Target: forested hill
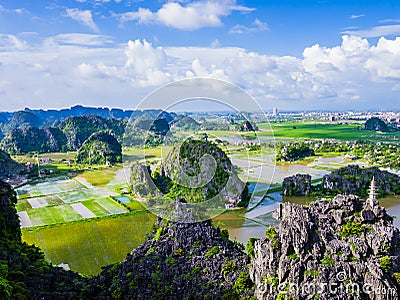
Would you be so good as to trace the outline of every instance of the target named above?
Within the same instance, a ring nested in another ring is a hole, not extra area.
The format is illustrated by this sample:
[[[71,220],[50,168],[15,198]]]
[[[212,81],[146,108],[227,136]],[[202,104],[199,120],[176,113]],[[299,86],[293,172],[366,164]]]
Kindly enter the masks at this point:
[[[115,135],[120,143],[121,142],[129,117],[131,121],[140,120],[152,122],[161,118],[169,122],[173,120],[175,114],[157,110],[133,111],[125,111],[116,109],[100,108],[88,108],[77,106],[68,110],[52,111],[32,110],[28,110],[12,113],[4,113],[0,114],[0,136],[2,140],[0,145],[1,149],[11,154],[22,154],[32,152],[41,152],[39,153],[66,151],[74,151],[79,149],[87,138],[94,133],[102,131],[106,131]],[[84,114],[89,112],[93,114]]]
[[[29,125],[36,126],[50,126],[56,121],[61,121],[70,117],[89,115],[95,115],[107,119],[113,118],[118,119],[128,119],[132,117],[134,119],[141,117],[155,119],[160,118],[164,118],[170,121],[175,117],[175,113],[170,113],[159,110],[125,110],[116,108],[92,107],[86,107],[79,105],[73,107],[57,110],[45,110],[41,109],[37,110],[26,108],[22,111],[14,112],[0,112],[0,124],[10,124],[15,116],[17,117],[16,121],[20,124],[19,120],[22,118],[22,120],[28,119]],[[19,126],[13,126],[14,128]]]
[[[59,123],[57,127],[47,127],[39,128],[31,126],[24,126],[20,128],[14,128],[7,133],[0,144],[2,149],[11,154],[19,154],[31,152],[38,152],[43,153],[48,152],[71,151],[78,150],[88,137],[94,133],[102,131],[107,131],[115,134],[118,138],[122,139],[124,130],[127,121],[120,119],[107,119],[94,115],[88,115],[79,117],[70,117]]]

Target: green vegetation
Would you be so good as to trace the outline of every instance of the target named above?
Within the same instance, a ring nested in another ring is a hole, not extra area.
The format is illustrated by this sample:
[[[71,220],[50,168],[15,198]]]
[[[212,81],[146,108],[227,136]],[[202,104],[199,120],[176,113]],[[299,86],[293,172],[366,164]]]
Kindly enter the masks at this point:
[[[219,148],[215,143],[204,140],[187,139],[182,143],[177,145],[170,151],[165,159],[162,163],[162,170],[153,172],[154,183],[163,193],[167,197],[174,199],[178,197],[183,198],[190,203],[196,203],[211,199],[221,194],[222,189],[225,188],[227,193],[233,197],[242,198],[237,206],[247,206],[249,199],[248,188],[237,176],[230,160],[223,150]],[[210,154],[216,163],[207,160]],[[196,187],[191,188],[191,186],[196,179]],[[229,177],[232,179],[229,186],[227,186]],[[227,201],[221,195],[221,201]],[[237,195],[239,190],[241,194]],[[212,174],[212,178],[208,177]]]
[[[236,270],[237,268],[237,267],[235,263],[230,261],[225,264],[224,265],[221,271],[223,275],[226,275]]]
[[[392,267],[392,262],[390,257],[388,256],[383,256],[380,260],[380,268],[381,268],[383,272],[388,273]]]
[[[249,274],[244,272],[240,272],[238,278],[235,283],[234,286],[235,291],[238,292],[246,292],[253,287],[253,283],[250,278]]]
[[[115,137],[111,134],[104,132],[96,132],[91,135],[82,145],[79,149],[76,158],[76,163],[93,164],[107,164],[122,163],[122,148],[120,144]]]
[[[382,132],[395,131],[394,129],[389,127],[386,123],[386,122],[379,118],[374,117],[366,121],[365,126],[364,125],[365,130],[380,131]]]
[[[9,185],[0,181],[0,268],[0,299],[39,299],[44,298],[48,299],[59,298],[61,294],[64,298],[77,298],[82,286],[83,281],[78,275],[55,268],[45,259],[43,253],[35,246],[29,245],[21,241],[21,232],[15,208],[15,204],[17,200],[14,193]]]
[[[158,241],[161,236],[163,229],[163,227],[159,227],[158,229],[157,227],[156,233],[154,239],[156,241]]]
[[[332,257],[326,256],[321,260],[321,264],[325,266],[332,266],[335,264],[335,260]]]
[[[255,256],[254,250],[255,248],[255,242],[260,239],[256,238],[252,238],[252,237],[248,239],[246,246],[246,252],[250,257],[254,258]]]
[[[289,254],[288,255],[288,256],[290,259],[298,261],[299,259],[298,255],[294,252]]]
[[[8,131],[1,143],[3,149],[11,154],[20,154],[32,152],[47,153],[45,152],[73,151],[78,149],[87,138],[92,134],[101,131],[107,131],[111,132],[121,139],[125,128],[125,121],[114,119],[105,119],[98,116],[90,115],[74,117],[66,118],[56,127],[47,127],[39,128],[29,122],[23,124],[29,124],[29,126],[19,126]]]
[[[207,258],[210,258],[215,255],[220,253],[220,251],[219,246],[214,246],[212,247],[206,252],[204,256]]]
[[[272,136],[272,133],[267,131],[272,127],[273,135],[277,138],[309,139],[333,139],[349,141],[358,141],[362,140],[367,141],[386,141],[394,138],[395,137],[400,138],[400,132],[392,132],[384,134],[362,130],[363,124],[359,122],[337,124],[318,122],[287,122],[277,123],[271,122],[273,123],[263,123],[257,124],[260,130],[267,130],[264,132],[258,132],[257,136]]]
[[[276,160],[278,161],[282,161],[286,162],[287,161],[291,162],[305,158],[314,155],[314,151],[308,147],[305,143],[290,143],[288,144],[278,143],[276,147]]]
[[[359,236],[367,230],[368,230],[368,226],[364,224],[360,223],[362,222],[347,221],[341,228],[340,230],[340,234],[342,238],[347,238],[351,236]]]
[[[115,169],[102,169],[98,170],[86,170],[82,173],[77,176],[78,179],[83,178],[92,185],[98,187],[103,187],[110,183],[115,177]]]
[[[279,284],[279,278],[276,276],[265,276],[264,278],[263,276],[262,283],[266,285],[268,284],[272,284],[272,288],[277,288]]]
[[[393,276],[397,282],[397,284],[400,284],[400,273],[399,272],[395,272],[394,271]]]
[[[270,240],[272,240],[276,238],[277,237],[277,233],[275,227],[269,227],[265,232],[266,237]]]
[[[23,230],[22,236],[23,240],[29,244],[34,244],[40,247],[53,264],[68,263],[71,269],[86,275],[92,275],[97,274],[102,266],[121,261],[125,258],[126,254],[143,242],[150,231],[155,221],[155,216],[147,212],[138,212],[131,214],[109,218],[105,218],[56,226],[49,226],[41,228],[27,229]]]
[[[304,276],[308,276],[315,277],[319,275],[320,273],[320,271],[316,270],[305,270],[304,272]]]

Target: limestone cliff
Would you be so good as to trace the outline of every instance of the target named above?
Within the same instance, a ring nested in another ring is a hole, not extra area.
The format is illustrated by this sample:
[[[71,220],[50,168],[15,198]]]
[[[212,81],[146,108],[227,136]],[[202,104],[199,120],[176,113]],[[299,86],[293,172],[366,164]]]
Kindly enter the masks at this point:
[[[279,205],[275,216],[280,220],[280,224],[267,230],[265,237],[255,242],[254,258],[250,268],[250,275],[257,287],[255,293],[258,299],[286,299],[308,299],[314,298],[325,299],[398,299],[398,292],[400,276],[400,235],[399,230],[393,226],[391,217],[386,213],[385,209],[373,201],[364,201],[353,195],[346,196],[338,195],[332,201],[322,200],[314,202],[308,207],[287,203]]]

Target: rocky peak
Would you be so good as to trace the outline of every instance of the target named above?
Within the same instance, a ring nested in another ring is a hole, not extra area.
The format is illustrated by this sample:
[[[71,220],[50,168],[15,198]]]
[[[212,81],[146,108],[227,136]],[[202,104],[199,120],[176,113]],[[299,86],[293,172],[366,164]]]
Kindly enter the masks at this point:
[[[194,223],[184,223],[168,221],[162,214],[158,220],[153,231],[148,240],[129,254],[122,264],[107,268],[96,278],[92,282],[92,293],[90,297],[107,298],[118,293],[118,298],[125,299],[218,299],[225,297],[232,299],[252,295],[252,284],[247,271],[249,260],[241,247],[227,238],[227,233],[213,227],[210,220]],[[190,211],[185,211],[185,199],[178,199],[172,203],[176,208],[174,215],[178,220],[183,217],[188,218],[196,218]]]
[[[398,299],[398,295],[400,268],[400,234],[398,229],[393,226],[392,219],[378,203],[372,205],[353,195],[338,195],[332,200],[322,200],[313,202],[309,207],[286,203],[280,204],[275,215],[280,220],[280,224],[267,230],[266,236],[255,243],[255,256],[250,268],[250,276],[257,286],[255,294],[260,299],[274,299],[287,293],[297,299],[304,299],[308,297],[317,297],[321,299]],[[337,290],[339,286],[345,288],[352,284],[354,289],[360,289],[349,293]],[[332,286],[336,287],[335,292],[325,289]],[[385,295],[380,294],[383,288],[387,290]],[[368,287],[368,292],[362,289]]]

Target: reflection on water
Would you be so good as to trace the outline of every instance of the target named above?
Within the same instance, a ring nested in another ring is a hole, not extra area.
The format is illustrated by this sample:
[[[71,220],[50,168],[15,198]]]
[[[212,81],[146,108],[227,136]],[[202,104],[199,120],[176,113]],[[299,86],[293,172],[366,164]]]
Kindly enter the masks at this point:
[[[287,202],[296,204],[307,205],[316,199],[310,197],[282,197],[279,191],[267,195],[258,206],[243,215],[236,212],[225,213],[214,220],[219,221],[218,225],[223,229],[227,228],[231,239],[235,239],[244,244],[246,244],[250,237],[254,237],[259,238],[264,236],[266,230],[269,226],[278,222],[273,216],[273,214],[279,202]],[[380,204],[387,209],[388,214],[395,216],[394,225],[400,228],[400,196],[390,197],[379,200]]]

